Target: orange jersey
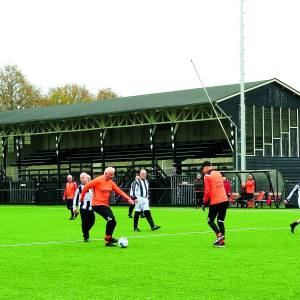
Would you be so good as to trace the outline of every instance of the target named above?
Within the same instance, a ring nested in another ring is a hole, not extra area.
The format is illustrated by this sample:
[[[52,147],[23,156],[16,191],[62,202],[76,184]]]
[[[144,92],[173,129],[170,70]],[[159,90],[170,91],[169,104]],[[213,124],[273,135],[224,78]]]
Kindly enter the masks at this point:
[[[84,186],[83,190],[82,191],[80,201],[83,201],[84,197],[86,193],[89,189],[93,189],[93,195],[92,202],[93,206],[98,206],[100,205],[109,206],[109,199],[112,191],[113,191],[127,200],[128,202],[132,199],[125,193],[111,180],[106,180],[103,176],[99,176]]]
[[[253,179],[249,180],[249,178],[246,182],[246,189],[247,193],[252,194],[255,192],[255,181]]]
[[[205,175],[204,180],[204,204],[207,204],[210,199],[210,205],[213,205],[227,201],[228,201],[226,192],[224,186],[222,175],[218,172],[214,170],[212,170],[207,174]]]
[[[63,197],[67,199],[73,199],[75,195],[75,192],[77,188],[77,186],[76,182],[68,182],[67,181],[66,186]]]

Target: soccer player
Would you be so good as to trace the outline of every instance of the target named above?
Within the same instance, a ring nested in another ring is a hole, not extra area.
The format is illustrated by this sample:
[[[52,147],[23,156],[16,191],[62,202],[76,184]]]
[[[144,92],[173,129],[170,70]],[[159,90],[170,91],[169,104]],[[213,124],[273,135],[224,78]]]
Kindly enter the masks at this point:
[[[205,174],[204,179],[204,205],[210,204],[209,205],[208,224],[216,234],[216,241],[214,242],[214,246],[219,247],[225,247],[225,228],[224,223],[227,209],[228,205],[228,200],[224,186],[222,177],[221,173],[217,171],[212,169],[212,165],[210,161],[206,161],[202,163],[201,171]],[[218,226],[214,222],[217,216],[217,220]]]
[[[132,218],[132,214],[135,206],[135,204],[131,205],[129,205],[128,217],[131,218]],[[134,180],[131,184],[130,191],[130,196],[133,197],[134,189],[135,182]],[[135,178],[135,180],[139,179],[139,175],[136,175]]]
[[[69,220],[74,220],[76,216],[77,218],[78,213],[76,214],[73,213],[73,208],[72,210],[73,205],[73,201],[77,187],[76,181],[75,183],[73,180],[72,174],[67,176],[67,181],[63,196],[63,201],[66,201],[67,205],[67,209],[70,210],[71,214],[71,216]]]
[[[134,181],[133,189],[132,194],[132,199],[134,199],[136,203],[135,205],[134,226],[134,231],[141,231],[138,227],[138,222],[141,212],[142,211],[143,211],[152,231],[157,230],[161,227],[154,224],[154,222],[152,218],[149,206],[149,183],[147,179],[146,180],[147,174],[146,170],[142,169],[140,172],[139,178]]]
[[[93,194],[91,189],[86,193],[84,198],[82,202],[77,200],[81,199],[80,198],[84,185],[91,181],[91,180],[90,176],[86,173],[84,172],[80,174],[80,179],[81,183],[78,187],[75,193],[75,195],[73,201],[73,211],[76,215],[77,211],[76,206],[79,205],[80,207],[80,214],[82,223],[81,225],[84,241],[85,242],[89,242],[89,232],[90,230],[93,226],[95,222],[95,217],[94,213],[92,209],[92,196]]]
[[[97,213],[103,217],[107,221],[106,225],[105,246],[115,246],[118,241],[117,239],[113,238],[113,233],[116,225],[116,221],[112,211],[109,206],[109,200],[111,192],[115,192],[127,200],[129,204],[134,204],[134,201],[125,193],[112,181],[115,172],[115,168],[109,167],[105,169],[104,175],[98,177],[93,180],[85,185],[82,191],[81,197],[81,201],[83,201],[87,192],[91,189],[93,189],[92,205],[93,211]]]

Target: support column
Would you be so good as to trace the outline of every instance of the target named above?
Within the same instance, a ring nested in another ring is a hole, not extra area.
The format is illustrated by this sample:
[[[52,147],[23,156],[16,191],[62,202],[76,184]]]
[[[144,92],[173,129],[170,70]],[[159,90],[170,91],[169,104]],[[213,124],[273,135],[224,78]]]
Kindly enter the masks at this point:
[[[101,159],[102,163],[101,164],[102,173],[103,175],[106,166],[105,165],[105,139],[107,131],[106,129],[101,129],[100,132],[100,143]]]
[[[19,172],[21,168],[21,156],[22,150],[21,152],[22,148],[22,138],[23,137],[19,136],[15,138],[16,147],[17,161],[18,176],[19,178]]]
[[[56,153],[57,169],[57,176],[58,184],[58,188],[61,189],[61,166],[60,159],[61,161],[60,152],[60,145],[62,134],[56,134],[55,138],[56,144]]]
[[[176,135],[178,127],[178,124],[172,124],[170,130],[171,128],[171,138],[173,157],[173,174],[175,175],[178,173],[177,166],[178,168],[177,163],[176,146]]]
[[[155,179],[157,177],[156,170],[156,165],[155,148],[155,133],[157,126],[155,125],[151,125],[149,129],[150,148],[151,152],[151,162],[152,172]]]
[[[3,161],[3,165],[2,167],[6,174],[7,165],[7,161],[8,147],[8,137],[2,137],[2,149]]]

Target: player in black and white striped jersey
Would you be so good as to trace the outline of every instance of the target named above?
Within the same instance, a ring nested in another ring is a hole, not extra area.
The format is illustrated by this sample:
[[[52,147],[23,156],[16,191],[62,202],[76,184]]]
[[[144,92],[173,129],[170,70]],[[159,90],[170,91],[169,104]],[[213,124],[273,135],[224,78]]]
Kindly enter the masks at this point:
[[[85,242],[89,242],[89,232],[90,230],[93,226],[95,222],[95,217],[94,213],[92,209],[92,197],[93,193],[91,189],[90,191],[86,193],[83,201],[79,202],[82,190],[85,184],[91,181],[91,177],[86,173],[84,172],[80,174],[80,179],[81,183],[78,187],[75,193],[75,195],[73,201],[73,211],[76,212],[77,210],[76,206],[79,205],[80,209],[80,214],[82,223],[81,225],[84,241]]]
[[[141,231],[138,227],[138,222],[141,212],[142,211],[143,211],[148,222],[152,230],[156,230],[160,228],[160,226],[155,225],[153,220],[151,214],[149,206],[149,183],[147,179],[146,180],[147,174],[146,170],[142,169],[140,172],[139,176],[140,177],[135,180],[133,185],[132,188],[132,192],[131,196],[133,200],[135,200],[136,204],[135,205],[134,226],[134,231]]]

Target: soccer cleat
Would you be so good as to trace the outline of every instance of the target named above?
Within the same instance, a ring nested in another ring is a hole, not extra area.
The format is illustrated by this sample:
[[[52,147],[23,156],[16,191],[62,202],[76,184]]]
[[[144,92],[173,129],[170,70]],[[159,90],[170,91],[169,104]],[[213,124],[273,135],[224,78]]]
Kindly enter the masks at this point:
[[[216,246],[223,242],[225,238],[223,235],[220,235],[220,237],[219,235],[214,243],[215,247]]]
[[[223,241],[217,244],[214,244],[215,247],[219,247],[222,248],[226,247],[225,244],[225,242]]]
[[[113,243],[109,241],[106,241],[105,244],[105,246],[110,247],[115,247],[118,245],[115,243]]]
[[[135,228],[134,230],[135,232],[139,232],[142,231],[138,228]]]
[[[90,242],[90,241],[87,237],[86,239],[85,237],[84,242]]]
[[[295,226],[292,222],[292,224],[290,224],[291,232],[294,233]]]
[[[140,217],[143,218],[145,218],[145,214],[143,212]]]
[[[76,219],[79,214],[77,211],[75,214],[75,217]]]
[[[157,230],[161,228],[161,226],[158,226],[156,225],[150,229],[153,231]]]
[[[128,215],[129,218],[133,218],[132,215]]]
[[[70,217],[69,220],[74,220],[74,217]]]
[[[111,238],[109,242],[113,243],[114,244],[118,243],[118,239],[112,238]]]

